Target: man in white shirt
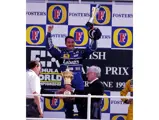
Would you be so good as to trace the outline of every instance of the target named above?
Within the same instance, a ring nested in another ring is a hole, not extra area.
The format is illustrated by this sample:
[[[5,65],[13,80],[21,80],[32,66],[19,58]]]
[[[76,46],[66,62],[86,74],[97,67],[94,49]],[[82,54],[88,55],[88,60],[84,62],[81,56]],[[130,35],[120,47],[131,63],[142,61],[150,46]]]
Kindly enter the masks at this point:
[[[40,84],[40,80],[39,75],[41,70],[41,66],[40,62],[36,61],[31,61],[28,65],[28,69],[29,69],[26,73],[26,95],[27,93],[26,98],[26,117],[43,117],[43,113],[40,100],[40,96],[32,96],[28,94],[40,94],[41,88]]]

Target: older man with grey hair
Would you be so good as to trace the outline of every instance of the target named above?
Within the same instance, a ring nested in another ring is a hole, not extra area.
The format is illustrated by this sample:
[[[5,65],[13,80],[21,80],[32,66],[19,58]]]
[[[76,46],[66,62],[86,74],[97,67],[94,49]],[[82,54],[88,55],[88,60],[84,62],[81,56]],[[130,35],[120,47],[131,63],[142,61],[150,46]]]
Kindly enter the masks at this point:
[[[88,68],[87,71],[87,76],[89,84],[89,86],[86,90],[85,88],[85,94],[98,95],[103,95],[104,93],[104,87],[102,83],[98,80],[101,75],[101,69],[97,66],[92,66]],[[101,106],[101,100],[102,102],[101,98],[92,98],[91,101],[91,119],[101,119],[101,109],[100,104]],[[86,112],[87,110],[87,104],[84,105],[85,112],[86,113],[88,113]],[[85,116],[86,119],[86,115],[85,113]]]
[[[87,71],[87,76],[88,80],[90,83],[90,84],[97,80],[98,80],[98,79],[101,75],[101,71],[100,67],[96,66],[92,66],[88,68]]]

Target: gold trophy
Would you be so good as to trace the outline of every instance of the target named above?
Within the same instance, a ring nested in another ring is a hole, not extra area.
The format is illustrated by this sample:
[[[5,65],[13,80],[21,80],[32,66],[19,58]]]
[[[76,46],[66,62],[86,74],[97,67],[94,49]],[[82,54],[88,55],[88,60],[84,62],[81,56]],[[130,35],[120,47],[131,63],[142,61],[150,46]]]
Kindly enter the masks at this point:
[[[73,72],[71,72],[67,67],[66,71],[62,72],[61,73],[62,76],[64,80],[64,84],[66,88],[66,90],[64,92],[65,95],[71,95],[71,90],[69,90],[70,87],[71,89],[71,84],[73,77]],[[68,87],[68,90],[67,88]]]

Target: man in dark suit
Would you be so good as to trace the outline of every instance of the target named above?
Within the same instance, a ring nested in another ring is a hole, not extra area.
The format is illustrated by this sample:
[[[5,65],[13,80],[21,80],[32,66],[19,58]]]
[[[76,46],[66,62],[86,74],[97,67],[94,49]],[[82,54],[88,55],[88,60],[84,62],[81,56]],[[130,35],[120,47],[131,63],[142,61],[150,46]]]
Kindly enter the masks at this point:
[[[104,88],[103,84],[97,79],[101,76],[101,69],[99,67],[95,66],[92,66],[88,68],[87,72],[87,76],[89,84],[89,86],[86,90],[85,88],[85,94],[97,95],[101,95],[100,96],[104,94]],[[91,101],[91,109],[90,107],[91,113],[91,119],[101,119],[101,103],[102,99],[100,98],[92,98]],[[85,101],[86,104],[84,104],[85,113],[87,113],[87,105],[87,101]],[[87,115],[88,114],[85,114],[85,119]]]

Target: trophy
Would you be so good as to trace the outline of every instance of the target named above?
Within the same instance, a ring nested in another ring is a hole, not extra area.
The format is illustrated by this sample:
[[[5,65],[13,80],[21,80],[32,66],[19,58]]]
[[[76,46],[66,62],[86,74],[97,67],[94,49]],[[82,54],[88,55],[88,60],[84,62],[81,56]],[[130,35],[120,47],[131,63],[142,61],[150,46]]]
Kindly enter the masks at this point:
[[[95,29],[97,28],[93,28],[93,25],[94,19],[96,16],[100,8],[100,5],[98,4],[97,3],[96,7],[92,7],[92,14],[89,19],[87,23],[86,24],[87,28],[88,26],[88,34],[89,38],[94,39],[94,35],[95,37],[94,33],[95,35]]]
[[[69,95],[70,95],[72,90],[69,88],[71,88],[71,84],[73,77],[73,72],[71,72],[67,67],[66,71],[62,72],[61,74],[64,80],[64,84],[66,89],[64,92],[64,94]]]
[[[93,23],[94,19],[96,16],[99,10],[100,6],[101,5],[97,4],[96,7],[92,7],[92,14],[89,19],[87,23],[86,24],[87,27],[92,28],[93,28]]]

